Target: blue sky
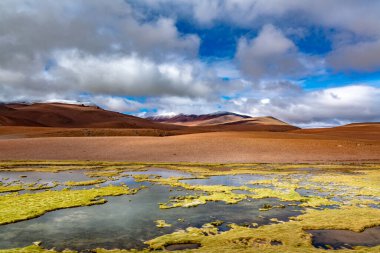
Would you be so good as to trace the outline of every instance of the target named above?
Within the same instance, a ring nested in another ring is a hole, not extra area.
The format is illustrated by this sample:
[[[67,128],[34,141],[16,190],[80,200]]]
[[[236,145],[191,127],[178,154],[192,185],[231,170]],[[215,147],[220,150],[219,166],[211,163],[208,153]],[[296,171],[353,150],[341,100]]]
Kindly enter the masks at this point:
[[[63,1],[41,0],[2,0],[0,4],[0,102],[22,101],[26,102],[51,101],[94,103],[104,108],[144,117],[157,114],[164,115],[174,115],[180,113],[209,113],[222,110],[257,116],[270,115],[299,126],[326,126],[365,121],[380,121],[380,18],[380,2],[367,0],[360,1],[348,0],[319,1],[303,0],[206,0],[202,1],[178,0],[116,0],[112,1],[100,0]]]

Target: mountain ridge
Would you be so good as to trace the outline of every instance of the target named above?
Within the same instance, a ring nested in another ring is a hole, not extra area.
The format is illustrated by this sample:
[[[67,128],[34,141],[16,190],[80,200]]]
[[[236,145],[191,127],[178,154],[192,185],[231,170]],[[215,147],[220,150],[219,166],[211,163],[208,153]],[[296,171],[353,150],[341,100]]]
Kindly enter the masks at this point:
[[[17,127],[61,128],[58,130],[66,132],[70,129],[78,128],[103,129],[149,129],[149,134],[156,135],[173,135],[206,132],[233,131],[266,131],[281,132],[298,129],[300,128],[288,124],[273,117],[253,117],[236,113],[228,112],[218,112],[200,115],[192,114],[182,114],[172,117],[141,118],[136,116],[129,115],[103,109],[96,105],[74,104],[56,102],[54,103],[18,103],[0,104],[0,126]],[[100,130],[94,130],[97,134]],[[115,130],[110,131],[113,135]],[[131,132],[126,134],[135,134]]]
[[[54,127],[77,128],[85,127],[96,128],[137,128],[172,129],[180,129],[180,127],[178,126],[163,124],[134,116],[106,110],[94,105],[59,103],[33,103],[29,104],[25,103],[10,103],[8,104],[0,104],[0,125],[7,126],[19,126],[42,127]]]
[[[147,117],[147,119],[162,123],[167,123],[179,125],[192,126],[207,126],[218,125],[239,124],[239,123],[243,124],[252,123],[261,124],[284,125],[289,125],[289,124],[276,118],[272,116],[254,117],[248,115],[240,114],[232,112],[224,111],[217,112],[206,114],[179,114],[172,116],[155,116]]]

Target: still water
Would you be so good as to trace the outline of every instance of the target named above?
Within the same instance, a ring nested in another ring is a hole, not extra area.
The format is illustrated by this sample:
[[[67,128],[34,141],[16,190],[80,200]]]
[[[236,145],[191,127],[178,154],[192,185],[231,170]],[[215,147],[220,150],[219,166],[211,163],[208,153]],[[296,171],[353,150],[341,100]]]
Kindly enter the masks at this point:
[[[125,183],[133,189],[143,185],[149,186],[134,195],[129,195],[113,197],[106,197],[108,203],[101,205],[64,209],[50,212],[38,218],[0,226],[0,248],[11,248],[27,246],[36,241],[42,241],[45,248],[50,248],[54,247],[59,250],[67,248],[78,250],[92,249],[98,247],[110,249],[117,248],[145,248],[144,241],[191,226],[200,227],[205,223],[220,220],[226,222],[220,226],[220,230],[227,230],[230,223],[234,223],[242,225],[256,223],[260,225],[274,223],[269,220],[274,217],[280,220],[287,221],[289,217],[299,215],[302,208],[295,206],[287,206],[287,202],[281,202],[276,199],[246,200],[234,205],[228,205],[222,202],[212,202],[192,208],[159,209],[159,203],[168,201],[171,196],[185,195],[186,193],[195,194],[181,189],[147,183],[137,183],[131,176],[126,176],[114,181],[109,181],[101,185]],[[80,170],[75,172],[47,173],[40,173],[36,175],[32,173],[0,173],[0,178],[7,177],[27,182],[39,179],[43,182],[55,181],[64,182],[69,180],[78,181],[89,179]],[[194,181],[192,183],[235,185],[243,185],[256,178],[245,179],[241,176],[220,176]],[[186,173],[152,170],[153,171],[125,173],[129,175],[143,173],[160,175],[164,177],[173,176],[192,176]],[[285,208],[275,208],[265,212],[258,210],[265,204],[277,205],[281,203],[285,205]],[[154,221],[162,219],[173,226],[165,228],[157,228]],[[20,174],[28,176],[20,179]],[[191,179],[185,182],[191,183]]]

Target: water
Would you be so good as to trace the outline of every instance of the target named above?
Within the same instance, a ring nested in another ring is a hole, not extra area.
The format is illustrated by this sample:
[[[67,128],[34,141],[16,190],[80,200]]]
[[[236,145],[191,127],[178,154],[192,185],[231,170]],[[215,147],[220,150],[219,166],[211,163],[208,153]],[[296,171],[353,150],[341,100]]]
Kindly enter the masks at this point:
[[[204,179],[197,179],[181,180],[181,182],[194,185],[220,185],[237,186],[241,186],[245,185],[250,186],[249,182],[252,181],[264,180],[273,178],[269,176],[255,175],[244,174],[246,175],[238,175],[216,176],[211,176],[210,178]]]
[[[179,171],[171,170],[156,168],[150,168],[149,170],[145,171],[135,171],[122,173],[122,175],[142,175],[140,174],[146,175],[144,174],[153,175],[157,175],[165,178],[172,177],[183,177],[185,178],[194,177],[194,175],[190,173]]]
[[[189,177],[193,175],[187,173],[163,170],[152,170],[143,172],[126,172],[124,176],[114,181],[108,181],[102,185],[126,183],[130,188],[136,188],[146,184],[147,189],[141,190],[136,194],[113,197],[107,197],[108,203],[100,205],[65,209],[49,212],[42,216],[34,219],[0,226],[0,248],[11,248],[28,246],[35,241],[42,241],[44,247],[50,248],[54,247],[59,250],[67,248],[78,250],[92,249],[98,247],[111,249],[118,248],[128,249],[133,248],[145,248],[144,241],[191,226],[200,227],[204,224],[212,221],[221,220],[225,222],[219,228],[222,232],[229,229],[228,224],[235,223],[241,225],[248,225],[255,223],[262,225],[274,223],[269,219],[276,218],[285,222],[292,216],[300,215],[302,209],[297,206],[287,206],[287,202],[281,202],[275,199],[246,200],[234,205],[228,205],[223,202],[212,202],[192,208],[159,209],[159,203],[165,203],[173,196],[181,196],[195,193],[180,189],[174,189],[168,186],[151,184],[146,182],[139,183],[126,175],[141,174],[156,174],[164,177],[175,176]],[[90,180],[82,171],[75,171],[72,173],[68,172],[52,173],[32,173],[8,172],[0,173],[0,178],[9,177],[26,182],[39,179],[42,182],[57,181],[61,182]],[[262,179],[261,176],[241,175],[237,176],[221,176],[198,180],[185,180],[193,183],[220,184],[240,186],[254,179]],[[265,204],[276,205],[283,203],[286,208],[276,208],[263,212],[258,210]],[[173,226],[159,229],[155,225],[155,220],[162,219]],[[25,178],[19,178],[20,174],[28,176]]]
[[[19,181],[24,184],[33,183],[37,182],[42,184],[52,182],[58,182],[62,183],[68,181],[83,181],[92,179],[85,175],[85,170],[74,170],[72,171],[66,171],[57,173],[49,172],[14,172],[8,171],[0,172],[0,178],[2,182],[6,183],[10,183],[14,181]],[[7,178],[7,180],[4,179]]]
[[[307,232],[312,234],[312,242],[315,247],[319,248],[330,249],[328,248],[338,249],[347,248],[351,249],[355,246],[366,246],[371,247],[375,246],[380,245],[380,226],[377,227],[369,228],[360,233],[355,232],[347,230],[308,230]]]
[[[60,250],[67,248],[79,250],[98,247],[109,248],[140,248],[144,247],[143,241],[168,233],[191,226],[200,227],[205,223],[217,220],[227,221],[219,228],[226,231],[229,223],[246,224],[257,223],[261,225],[271,223],[269,219],[275,217],[281,220],[287,221],[289,217],[300,214],[300,208],[294,206],[283,209],[273,209],[266,212],[261,212],[257,210],[265,204],[274,204],[279,202],[274,199],[244,201],[235,205],[227,205],[221,202],[210,202],[205,205],[201,205],[195,208],[189,208],[159,209],[158,203],[167,201],[170,196],[183,195],[185,191],[169,191],[170,187],[154,185],[147,189],[141,191],[135,195],[115,197],[108,197],[108,203],[102,205],[65,209],[48,213],[38,218],[17,223],[0,226],[0,248],[10,248],[27,246],[36,241],[41,241],[46,248],[55,247]],[[173,227],[159,229],[155,227],[154,221],[162,218]]]

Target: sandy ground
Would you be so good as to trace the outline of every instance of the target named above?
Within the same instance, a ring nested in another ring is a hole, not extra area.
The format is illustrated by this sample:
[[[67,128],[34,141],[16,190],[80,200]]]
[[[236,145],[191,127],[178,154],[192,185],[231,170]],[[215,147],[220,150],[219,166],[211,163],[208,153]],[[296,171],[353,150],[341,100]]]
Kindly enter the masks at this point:
[[[323,162],[346,161],[380,161],[380,134],[369,136],[365,134],[356,136],[352,133],[347,137],[339,132],[335,134],[330,133],[326,135],[322,133],[306,132],[297,133],[297,131],[284,133],[262,132],[225,132],[203,133],[162,137],[134,136],[102,137],[52,137],[38,138],[0,139],[0,160],[95,160],[165,162],[216,162],[220,163],[235,162]]]

